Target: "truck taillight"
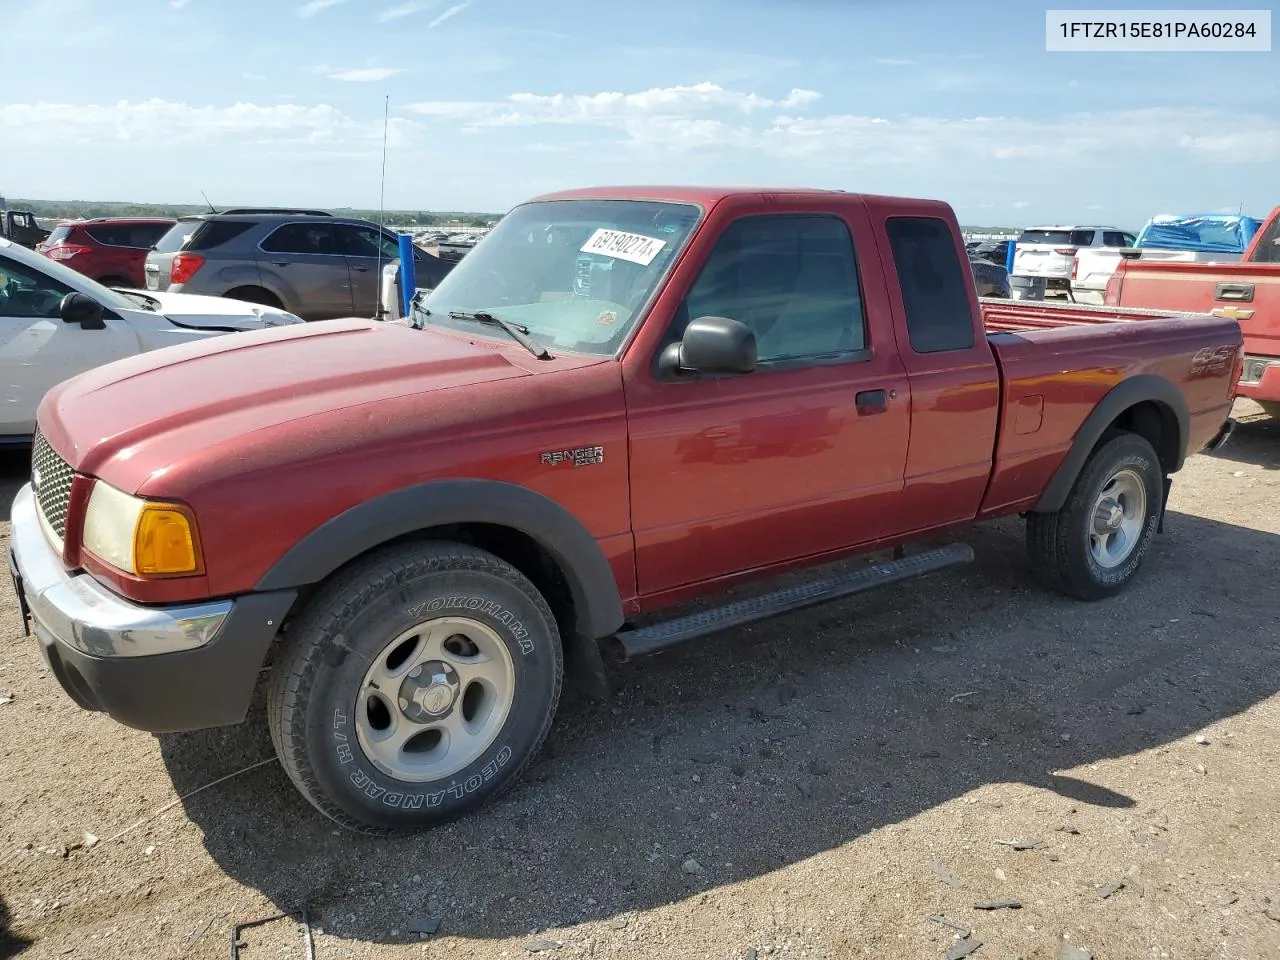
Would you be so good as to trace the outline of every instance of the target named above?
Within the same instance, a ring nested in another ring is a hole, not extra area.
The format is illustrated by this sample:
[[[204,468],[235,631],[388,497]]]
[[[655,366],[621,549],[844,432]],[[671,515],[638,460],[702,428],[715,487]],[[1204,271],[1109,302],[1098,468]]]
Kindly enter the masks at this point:
[[[174,256],[171,265],[170,281],[174,284],[184,284],[204,265],[205,259],[197,254],[187,253],[179,253]]]
[[[1230,384],[1229,393],[1230,402],[1234,402],[1238,393],[1238,385],[1244,374],[1245,360],[1245,349],[1242,343],[1237,351]]]
[[[1054,248],[1053,253],[1066,257],[1074,257],[1077,252],[1077,248],[1071,247],[1066,247],[1062,248]]]
[[[91,252],[91,248],[82,245],[68,244],[59,244],[54,246],[45,248],[44,252],[49,258],[60,261],[71,259],[79,255]]]
[[[1070,278],[1073,280],[1077,279],[1079,262],[1077,255],[1073,260],[1070,274]]]

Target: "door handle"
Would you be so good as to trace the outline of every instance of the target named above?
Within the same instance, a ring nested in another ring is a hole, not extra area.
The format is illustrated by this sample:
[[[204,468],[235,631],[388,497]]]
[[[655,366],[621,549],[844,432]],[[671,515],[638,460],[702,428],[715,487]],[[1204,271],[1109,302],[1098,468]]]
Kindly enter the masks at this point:
[[[1250,283],[1234,283],[1224,282],[1216,284],[1215,293],[1215,299],[1221,301],[1252,302],[1254,298],[1254,285]]]
[[[353,266],[351,269],[356,272],[368,272],[370,268],[362,266]]]
[[[886,412],[888,404],[888,393],[883,389],[860,391],[855,395],[855,405],[859,416],[873,415]]]
[[[278,267],[285,267],[291,264],[289,261],[273,261],[272,264]]]

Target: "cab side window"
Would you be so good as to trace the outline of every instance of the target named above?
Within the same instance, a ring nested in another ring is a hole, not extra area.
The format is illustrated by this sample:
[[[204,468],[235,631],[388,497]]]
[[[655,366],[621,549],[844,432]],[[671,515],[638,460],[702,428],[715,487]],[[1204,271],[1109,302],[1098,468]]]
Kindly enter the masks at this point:
[[[887,220],[886,227],[904,307],[909,339],[913,351],[920,354],[966,350],[974,346],[974,324],[968,293],[972,278],[962,268],[951,229],[945,221],[931,217],[892,217]]]
[[[866,329],[853,241],[846,223],[836,217],[809,215],[748,216],[731,223],[720,236],[704,268],[686,296],[672,339],[678,338],[689,321],[704,316],[730,317],[747,325],[756,335],[759,364],[831,356],[863,350],[866,346]]]

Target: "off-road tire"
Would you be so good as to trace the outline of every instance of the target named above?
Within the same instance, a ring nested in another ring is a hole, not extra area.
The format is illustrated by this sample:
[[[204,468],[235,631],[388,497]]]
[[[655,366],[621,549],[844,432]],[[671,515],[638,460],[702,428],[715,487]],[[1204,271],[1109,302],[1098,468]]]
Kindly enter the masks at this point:
[[[268,694],[268,722],[280,762],[300,792],[320,811],[349,830],[377,835],[438,825],[495,798],[515,781],[546,739],[559,702],[563,678],[563,651],[556,621],[548,605],[530,581],[513,566],[483,550],[452,542],[428,541],[390,547],[366,557],[322,587],[288,631],[271,672]],[[395,636],[433,617],[462,616],[484,624],[507,646],[515,675],[514,692],[508,716],[493,742],[469,765],[442,781],[410,782],[390,777],[371,762],[357,739],[355,714],[358,692],[367,667]]]
[[[1124,589],[1135,576],[1150,546],[1160,520],[1163,492],[1163,472],[1155,450],[1145,438],[1132,433],[1112,431],[1104,436],[1086,462],[1061,509],[1052,513],[1028,513],[1026,530],[1027,546],[1032,572],[1043,584],[1056,591],[1081,600],[1099,600],[1113,595]],[[1139,538],[1125,561],[1118,567],[1107,569],[1096,562],[1089,548],[1093,506],[1105,487],[1117,473],[1126,469],[1134,471],[1141,477],[1146,494],[1146,515]]]
[[[277,296],[264,288],[253,286],[237,287],[222,295],[225,299],[232,299],[278,309],[282,309],[283,305]]]

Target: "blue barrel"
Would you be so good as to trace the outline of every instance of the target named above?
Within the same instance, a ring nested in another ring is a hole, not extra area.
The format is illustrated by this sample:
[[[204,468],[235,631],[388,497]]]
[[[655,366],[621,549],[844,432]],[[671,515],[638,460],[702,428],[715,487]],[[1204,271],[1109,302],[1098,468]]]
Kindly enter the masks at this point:
[[[1007,272],[1011,275],[1013,274],[1016,246],[1016,241],[1011,241],[1007,249],[1006,266]]]
[[[398,238],[400,260],[399,271],[402,316],[411,318],[412,310],[412,300],[416,290],[415,261],[413,239],[411,235],[401,234]]]

